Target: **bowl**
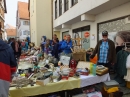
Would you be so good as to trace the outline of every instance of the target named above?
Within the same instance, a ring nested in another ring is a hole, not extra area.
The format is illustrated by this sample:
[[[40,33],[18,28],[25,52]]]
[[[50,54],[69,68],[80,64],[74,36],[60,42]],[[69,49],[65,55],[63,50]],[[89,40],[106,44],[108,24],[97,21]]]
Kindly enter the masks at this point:
[[[98,64],[97,69],[104,69],[104,66],[103,65],[99,65]]]

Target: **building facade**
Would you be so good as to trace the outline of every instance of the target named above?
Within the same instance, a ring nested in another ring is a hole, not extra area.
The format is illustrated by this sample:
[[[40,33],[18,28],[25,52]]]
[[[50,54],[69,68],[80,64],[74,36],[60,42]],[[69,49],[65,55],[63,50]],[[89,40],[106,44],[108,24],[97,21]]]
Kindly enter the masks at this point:
[[[5,27],[5,31],[7,34],[7,39],[12,38],[13,38],[17,37],[16,32],[16,28],[8,24],[6,24]]]
[[[28,7],[28,3],[24,2],[20,2],[19,0],[18,4],[18,8],[16,9],[18,9],[16,15],[17,19],[16,17],[16,27],[17,37],[22,40],[27,38],[29,36],[30,38],[30,28],[29,30],[30,25],[29,14]]]
[[[42,36],[46,36],[48,39],[52,39],[52,30],[53,32],[52,27],[53,22],[52,19],[52,0],[29,0],[29,4],[30,20],[30,26],[31,38],[31,42],[33,42],[38,46],[39,46],[41,42],[41,38]]]
[[[75,39],[76,38],[81,38],[82,40],[80,41],[82,45],[83,48],[87,49],[90,47],[95,47],[96,44],[99,39],[101,39],[101,32],[105,30],[107,30],[108,31],[110,35],[116,32],[121,31],[130,30],[130,0],[53,0],[53,27],[54,31],[58,32],[59,30],[60,34],[60,39],[63,39],[64,35],[69,34]]]
[[[4,29],[5,15],[6,12],[7,14],[6,4],[6,0],[0,0],[0,38],[4,40],[6,40],[6,33]]]

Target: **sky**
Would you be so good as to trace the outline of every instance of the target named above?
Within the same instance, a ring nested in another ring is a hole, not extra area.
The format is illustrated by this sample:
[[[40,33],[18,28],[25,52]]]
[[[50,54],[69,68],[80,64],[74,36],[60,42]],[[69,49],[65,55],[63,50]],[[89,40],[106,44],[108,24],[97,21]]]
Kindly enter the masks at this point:
[[[16,27],[16,16],[17,6],[17,2],[20,1],[24,2],[28,2],[28,0],[6,0],[7,13],[5,15],[5,25],[8,24],[12,25],[12,26]]]

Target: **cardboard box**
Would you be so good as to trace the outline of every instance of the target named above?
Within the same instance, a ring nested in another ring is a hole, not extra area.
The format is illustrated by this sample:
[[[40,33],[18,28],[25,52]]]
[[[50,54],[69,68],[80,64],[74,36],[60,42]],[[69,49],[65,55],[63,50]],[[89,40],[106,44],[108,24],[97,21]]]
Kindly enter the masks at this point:
[[[90,66],[91,62],[79,61],[77,65],[77,68],[86,68],[90,69]]]
[[[45,80],[36,80],[36,84],[39,85],[45,85],[49,83],[50,82],[50,78],[46,78]]]
[[[76,53],[72,53],[72,59],[76,60],[76,61],[80,60],[78,61],[86,61],[86,52],[78,52]]]

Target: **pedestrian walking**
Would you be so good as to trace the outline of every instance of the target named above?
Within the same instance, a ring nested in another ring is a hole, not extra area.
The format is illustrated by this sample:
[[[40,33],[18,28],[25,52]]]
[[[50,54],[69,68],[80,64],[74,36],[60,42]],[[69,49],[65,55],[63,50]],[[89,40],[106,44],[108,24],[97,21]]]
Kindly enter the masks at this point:
[[[0,97],[8,97],[9,87],[10,87],[11,75],[13,73],[16,71],[16,67],[17,65],[16,60],[14,56],[12,48],[6,43],[0,39],[0,70],[1,68],[0,73]]]

